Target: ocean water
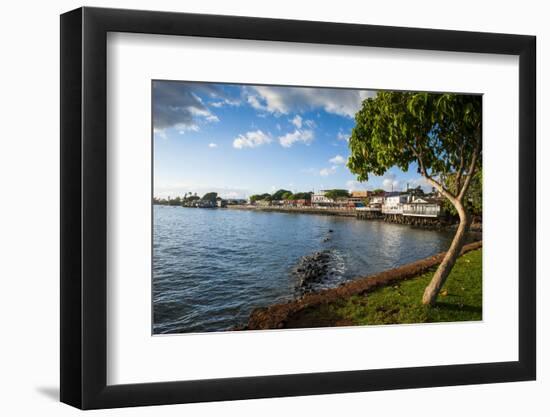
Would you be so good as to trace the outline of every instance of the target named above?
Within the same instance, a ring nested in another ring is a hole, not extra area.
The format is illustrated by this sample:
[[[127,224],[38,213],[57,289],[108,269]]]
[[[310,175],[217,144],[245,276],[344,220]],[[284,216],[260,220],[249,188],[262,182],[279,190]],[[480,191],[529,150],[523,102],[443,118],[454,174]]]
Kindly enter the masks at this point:
[[[330,256],[329,271],[326,277],[311,284],[312,289],[330,288],[355,278],[379,272],[427,257],[447,249],[453,236],[452,232],[417,229],[408,226],[338,217],[305,214],[273,213],[226,209],[202,209],[162,206],[154,206],[153,249],[153,334],[221,331],[245,324],[251,311],[255,308],[293,299],[301,294],[296,268],[303,258],[320,251],[326,251]]]

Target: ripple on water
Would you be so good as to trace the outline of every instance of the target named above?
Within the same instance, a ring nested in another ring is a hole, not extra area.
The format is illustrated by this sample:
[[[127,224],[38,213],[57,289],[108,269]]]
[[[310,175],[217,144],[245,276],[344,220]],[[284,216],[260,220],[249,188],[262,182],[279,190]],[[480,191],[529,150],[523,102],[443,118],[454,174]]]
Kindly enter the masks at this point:
[[[196,209],[154,206],[153,273],[153,333],[204,332],[226,330],[245,323],[252,309],[291,299],[300,294],[296,290],[296,278],[292,272],[301,259],[317,251],[328,250],[331,254],[329,272],[325,278],[312,284],[312,290],[333,287],[354,278],[378,272],[420,259],[445,250],[450,243],[453,233],[415,229],[406,226],[326,216],[268,213],[223,209]]]

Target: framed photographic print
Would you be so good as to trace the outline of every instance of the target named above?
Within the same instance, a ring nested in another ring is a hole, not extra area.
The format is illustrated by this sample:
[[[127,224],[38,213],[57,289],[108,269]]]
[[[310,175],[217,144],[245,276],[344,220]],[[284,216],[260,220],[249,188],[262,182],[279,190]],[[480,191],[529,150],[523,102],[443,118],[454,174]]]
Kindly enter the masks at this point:
[[[536,376],[535,257],[535,38],[527,36],[146,11],[82,8],[61,15],[61,401],[85,409],[531,380]]]

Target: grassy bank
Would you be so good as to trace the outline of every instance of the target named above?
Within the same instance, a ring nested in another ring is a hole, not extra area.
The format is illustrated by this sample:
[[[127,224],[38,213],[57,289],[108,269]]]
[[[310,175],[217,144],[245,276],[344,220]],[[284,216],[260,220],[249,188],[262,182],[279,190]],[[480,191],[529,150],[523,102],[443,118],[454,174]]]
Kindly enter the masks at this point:
[[[425,288],[433,276],[433,270],[411,279],[393,285],[382,287],[363,295],[353,295],[347,298],[306,308],[291,316],[285,324],[285,328],[367,325],[463,321],[482,320],[482,250],[478,249],[467,253],[459,258],[439,296],[436,305],[430,308],[422,305],[420,301]]]

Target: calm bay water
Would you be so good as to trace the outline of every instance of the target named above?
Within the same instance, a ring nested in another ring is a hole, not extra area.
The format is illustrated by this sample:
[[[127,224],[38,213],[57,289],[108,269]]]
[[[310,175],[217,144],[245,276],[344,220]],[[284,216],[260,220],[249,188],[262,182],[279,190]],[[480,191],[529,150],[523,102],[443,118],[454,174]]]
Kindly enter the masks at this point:
[[[447,249],[454,233],[425,230],[381,222],[318,215],[275,213],[225,209],[200,209],[164,206],[154,206],[153,277],[153,330],[154,334],[227,330],[245,323],[254,308],[292,299],[299,295],[296,276],[292,272],[301,258],[319,251],[329,251],[332,259],[330,276],[314,285],[314,289],[332,287],[346,281],[392,268],[424,258]]]

